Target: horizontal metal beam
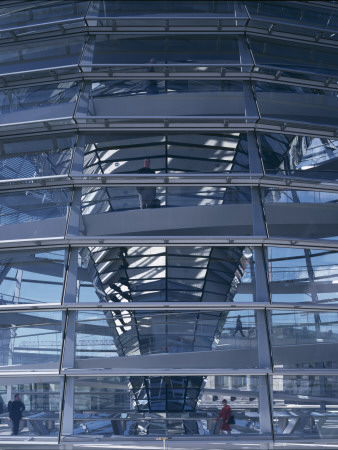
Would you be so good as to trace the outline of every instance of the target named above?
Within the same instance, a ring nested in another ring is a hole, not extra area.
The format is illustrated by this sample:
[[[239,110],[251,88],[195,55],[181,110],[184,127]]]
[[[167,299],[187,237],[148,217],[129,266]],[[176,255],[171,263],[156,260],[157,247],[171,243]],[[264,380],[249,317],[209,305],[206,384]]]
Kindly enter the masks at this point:
[[[54,189],[67,188],[90,187],[139,186],[142,181],[142,185],[171,187],[169,186],[206,186],[210,187],[215,186],[248,186],[252,187],[297,189],[311,191],[338,192],[338,183],[323,180],[298,177],[293,176],[265,175],[249,173],[239,174],[228,172],[214,174],[210,173],[188,174],[156,174],[152,175],[132,174],[103,174],[99,175],[95,174],[46,176],[42,177],[0,180],[0,193],[11,193],[15,192],[42,189]]]
[[[287,303],[246,302],[194,302],[122,302],[85,302],[83,303],[69,303],[65,304],[53,303],[26,304],[22,303],[18,304],[14,304],[0,305],[0,313],[23,313],[35,311],[39,312],[58,311],[141,311],[164,311],[167,313],[174,313],[184,311],[239,311],[248,310],[259,311],[259,310],[292,312],[296,311],[307,312],[337,312],[338,308],[338,304],[298,303],[293,302]]]

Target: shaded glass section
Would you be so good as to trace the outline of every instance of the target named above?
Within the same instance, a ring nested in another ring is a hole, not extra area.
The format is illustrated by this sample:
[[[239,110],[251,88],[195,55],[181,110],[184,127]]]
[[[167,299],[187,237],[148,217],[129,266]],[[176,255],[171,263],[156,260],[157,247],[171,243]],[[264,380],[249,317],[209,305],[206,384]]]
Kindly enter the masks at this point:
[[[310,368],[337,367],[338,358],[337,351],[338,335],[338,312],[314,312],[304,311],[300,312],[299,311],[271,311],[271,335],[272,353],[275,367],[289,368],[293,369],[306,366]]]
[[[338,252],[310,249],[282,248],[270,247],[267,250],[267,261],[269,286],[272,302],[280,302],[320,304],[336,304],[338,300]]]
[[[251,194],[250,188],[224,187],[168,187],[149,185],[142,185],[140,180],[140,187],[83,188],[82,203],[82,213],[87,235],[164,235],[252,235]],[[98,216],[100,221],[98,226]]]
[[[64,278],[66,251],[62,250],[51,250],[43,252],[36,250],[31,251],[11,252],[1,253],[0,258],[0,279],[1,283],[0,288],[0,300],[3,305],[9,304],[40,303],[60,303],[62,295]]]
[[[338,139],[302,136],[275,134],[258,134],[264,167],[266,174],[295,176],[304,178],[319,179],[329,181],[333,181],[337,180],[338,174]]]
[[[3,152],[0,158],[0,179],[3,180],[23,178],[32,178],[45,176],[62,175],[68,173],[71,165],[75,141],[75,136],[54,137],[45,137],[30,139],[18,140],[20,139],[7,140],[3,144]]]
[[[283,71],[278,75],[287,76],[300,76],[303,78],[314,80],[323,80],[323,77],[333,76],[337,76],[338,72],[338,68],[336,62],[336,49],[319,46],[310,45],[273,39],[267,40],[266,38],[250,37],[249,44],[252,51],[255,62],[259,69],[259,73],[265,73],[274,74],[279,70]]]
[[[145,1],[140,4],[140,2],[136,0],[113,1],[94,1],[88,13],[88,17],[96,16],[103,17],[113,17],[121,15],[134,16],[139,16],[151,14],[162,14],[166,15],[173,13],[185,14],[189,15],[209,13],[212,14],[222,12],[230,13],[234,14],[234,2],[221,0],[216,2],[209,0],[201,1],[197,2],[189,0],[159,0],[155,2],[151,1]]]
[[[246,133],[229,133],[225,134],[209,133],[207,134],[152,135],[139,134],[135,135],[121,135],[113,137],[110,135],[86,136],[86,150],[83,170],[85,174],[130,174],[137,173],[143,166],[145,157],[150,160],[150,166],[157,174],[168,173],[200,173],[211,172],[215,173],[232,172],[249,172],[249,165]]]
[[[167,37],[142,35],[134,38],[130,36],[123,39],[97,35],[88,41],[81,62],[81,67],[86,71],[103,69],[110,65],[115,70],[131,71],[154,73],[158,72],[163,74],[164,67],[171,72],[183,72],[200,73],[220,71],[221,66],[225,66],[231,70],[238,70],[242,65],[240,61],[237,39],[212,36],[203,36],[203,38],[196,36],[165,36]]]
[[[138,377],[125,377],[92,378],[88,377],[75,378],[74,415],[74,434],[109,435],[141,436],[208,435],[219,434],[219,427],[220,423],[215,421],[222,407],[221,399],[226,398],[236,421],[230,428],[233,435],[254,435],[260,433],[257,390],[259,383],[259,376],[191,376]]]
[[[79,89],[79,82],[67,81],[62,82],[45,85],[32,86],[0,90],[0,126],[8,125],[12,126],[23,123],[40,122],[51,120],[62,120],[62,124],[72,120]]]
[[[32,375],[25,378],[18,385],[18,379],[9,377],[3,378],[0,387],[0,394],[5,410],[9,401],[14,401],[15,394],[19,394],[20,400],[24,405],[23,416],[19,426],[20,432],[19,440],[29,437],[50,437],[52,441],[57,441],[60,423],[60,385],[57,377],[39,377],[38,379]],[[0,440],[9,440],[14,438],[9,436],[13,431],[13,421],[8,422],[8,412],[2,417],[0,429]]]
[[[89,278],[96,289],[83,300],[80,297],[79,301],[106,302],[137,302],[141,301],[162,302],[252,302],[255,290],[255,269],[252,251],[249,247],[131,247],[116,247],[112,248],[96,247],[91,247],[80,252],[83,270],[79,273],[83,280]]]
[[[170,353],[201,352],[223,350],[222,359],[227,358],[227,367],[258,367],[257,353],[256,324],[254,311],[242,311],[239,317],[236,312],[230,311],[220,312],[216,311],[212,312],[194,311],[180,312],[132,311],[107,311],[83,311],[77,313],[76,330],[76,359],[83,359],[156,354]],[[238,359],[245,361],[238,365]],[[240,327],[237,321],[240,317]]]
[[[37,72],[41,75],[48,76],[48,70],[54,70],[58,74],[74,72],[80,71],[77,65],[79,61],[84,38],[75,36],[70,40],[69,38],[65,39],[35,41],[31,43],[25,43],[24,47],[22,43],[10,45],[0,48],[0,73],[2,76],[7,75],[11,75],[11,80],[37,77]]]
[[[317,239],[319,238],[337,240],[337,231],[338,211],[336,203],[338,199],[338,193],[294,190],[279,188],[267,188],[262,190],[264,208],[267,222],[268,229],[270,236],[292,237]]]
[[[2,193],[0,196],[1,201],[0,216],[0,226],[15,224],[26,224],[32,221],[42,221],[48,219],[65,218],[69,206],[71,191],[67,189],[55,189],[51,190],[35,190],[22,191],[15,193]],[[59,235],[64,233],[64,227],[59,231]]]
[[[312,36],[316,36],[319,31],[326,31],[325,37],[333,39],[337,39],[336,31],[338,24],[338,14],[334,7],[330,8],[322,7],[319,5],[310,5],[305,2],[291,3],[292,2],[278,1],[269,2],[263,1],[244,1],[245,4],[251,17],[250,24],[252,26],[264,27],[268,29],[272,23],[274,31],[283,31],[288,33],[292,32],[298,34]],[[331,3],[327,1],[327,6]]]
[[[336,113],[338,105],[338,99],[335,91],[313,88],[262,82],[256,82],[255,87],[255,91],[261,116],[264,119],[280,120],[289,123],[296,122],[308,124],[317,124],[323,126],[338,126],[338,121]],[[278,108],[275,107],[278,103]]]
[[[190,116],[199,117],[197,116],[238,117],[246,116],[246,113],[242,83],[236,81],[190,80],[158,80],[155,73],[146,80],[121,80],[92,82],[89,98],[89,105],[88,109],[79,108],[76,115],[76,119],[92,118],[90,120],[106,118],[129,118],[166,117],[175,116],[179,117]],[[257,115],[248,113],[247,119],[257,118]],[[85,94],[82,94],[82,100],[85,104]]]
[[[8,3],[0,8],[0,34],[1,38],[12,37],[12,33],[18,36],[29,35],[33,32],[39,32],[43,31],[56,32],[60,33],[60,28],[57,22],[63,22],[62,25],[65,29],[72,28],[84,25],[84,16],[88,7],[89,1],[80,1],[58,0],[50,2],[43,2],[36,0],[26,2],[15,2],[9,5]]]
[[[338,422],[337,405],[337,376],[329,376],[309,374],[304,374],[300,375],[273,375],[273,397],[274,429],[275,433],[279,439],[284,438],[288,436],[299,439],[310,438],[311,440],[320,439],[337,439],[338,433],[337,420]]]
[[[0,315],[0,340],[1,344],[0,361],[1,370],[11,369],[18,370],[26,370],[26,365],[36,365],[36,369],[51,368],[58,369],[60,360],[62,336],[61,317],[61,312],[49,311],[51,312],[2,312]],[[27,283],[27,281],[22,281],[23,289]]]

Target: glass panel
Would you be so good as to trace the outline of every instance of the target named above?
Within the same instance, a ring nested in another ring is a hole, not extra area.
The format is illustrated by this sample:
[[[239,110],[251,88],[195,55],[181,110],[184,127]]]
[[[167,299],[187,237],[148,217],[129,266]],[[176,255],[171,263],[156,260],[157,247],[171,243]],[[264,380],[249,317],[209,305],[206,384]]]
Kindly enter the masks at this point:
[[[216,2],[211,0],[197,1],[199,2],[188,0],[159,0],[155,2],[151,1],[143,1],[142,4],[137,0],[128,0],[120,1],[111,0],[107,1],[94,1],[87,16],[92,17],[100,16],[99,17],[134,16],[158,14],[162,13],[166,16],[169,14],[175,14],[175,13],[191,15],[209,13],[207,14],[224,13],[230,13],[234,14],[234,1],[218,1]]]
[[[76,116],[79,119],[87,117],[108,118],[115,118],[156,117],[161,118],[173,116],[194,116],[241,117],[246,115],[242,83],[236,81],[188,80],[170,80],[158,79],[152,76],[148,80],[108,81],[97,81],[92,83],[89,101],[89,108],[79,107]],[[257,118],[257,116],[249,115],[248,118]]]
[[[307,364],[309,368],[337,367],[338,359],[337,351],[338,335],[338,312],[278,311],[272,311],[271,318],[271,328],[272,351],[274,363],[276,367],[291,368],[306,367]]]
[[[4,381],[3,377],[0,387],[0,394],[5,410],[9,402],[13,402],[10,406],[12,412],[2,415],[0,431],[0,440],[10,440],[9,434],[20,434],[20,440],[30,436],[37,440],[41,437],[48,438],[53,441],[57,441],[58,437],[60,421],[60,385],[57,377],[40,377],[38,379],[32,375],[27,377],[19,385],[17,378],[12,380],[8,376]],[[9,423],[8,420],[10,414],[12,418]],[[14,403],[15,400],[23,404]],[[16,411],[22,411],[18,414],[15,414]],[[22,414],[22,420],[19,419]]]
[[[338,119],[336,113],[338,105],[338,99],[335,91],[288,85],[277,84],[261,82],[256,82],[255,90],[259,108],[262,118],[285,121],[290,123],[294,122],[316,124],[328,126],[338,126]],[[275,107],[278,103],[278,108]]]
[[[307,249],[285,248],[269,247],[267,250],[267,265],[269,272],[269,284],[271,296],[273,302],[291,302],[289,303],[301,302],[319,304],[334,303],[338,303],[338,253],[333,251]]]
[[[273,388],[274,402],[273,406],[274,416],[274,427],[275,433],[280,439],[289,437],[301,439],[337,439],[338,435],[338,428],[336,425],[338,420],[337,405],[338,385],[336,376],[312,375],[302,374],[300,375],[275,375],[273,378]]]
[[[206,36],[202,39],[197,36],[172,36],[166,37],[141,35],[136,38],[130,36],[125,39],[108,39],[106,36],[91,38],[86,46],[81,64],[84,70],[99,70],[109,66],[114,66],[114,74],[118,70],[144,72],[155,73],[159,71],[162,75],[164,67],[171,72],[190,72],[194,73],[217,72],[224,66],[231,70],[239,70],[242,66],[240,62],[238,44],[236,39],[211,36]]]
[[[79,90],[79,82],[68,81],[64,81],[58,83],[0,90],[0,126],[9,125],[14,125],[27,122],[41,122],[55,119],[61,119],[70,122],[72,119]]]
[[[0,295],[0,304],[33,303],[60,303],[62,295],[64,275],[66,259],[66,252],[63,250],[51,250],[43,252],[42,251],[30,250],[32,251],[0,253],[0,272],[1,276]]]
[[[24,142],[20,141],[7,142],[4,146],[5,153],[0,158],[0,180],[5,180],[23,178],[31,178],[58,175],[62,175],[68,173],[71,165],[73,153],[73,148],[67,145],[74,146],[74,139],[56,138],[53,144],[49,138],[45,139],[29,141]],[[49,150],[54,147],[54,150]]]
[[[308,35],[312,36],[323,30],[331,30],[335,33],[338,23],[338,15],[333,8],[322,8],[318,5],[310,5],[304,2],[300,2],[296,4],[290,4],[289,2],[275,1],[271,2],[261,1],[244,1],[252,20],[249,25],[269,28],[270,24],[274,23],[274,30],[296,33],[304,35]],[[334,34],[331,38],[338,39]]]
[[[279,68],[283,70],[282,76],[293,76],[300,73],[302,78],[317,79],[321,80],[323,76],[337,76],[338,70],[336,63],[336,52],[334,49],[319,47],[312,45],[301,44],[296,42],[288,43],[287,41],[275,40],[269,40],[258,38],[249,38],[250,46],[256,63],[259,67],[259,72],[268,73],[275,73]]]
[[[328,181],[333,181],[337,180],[338,174],[338,140],[330,138],[274,134],[267,135],[263,134],[258,135],[265,170],[266,174],[286,175],[315,179],[322,179]]]
[[[144,165],[144,158],[149,159],[150,168],[159,174],[164,173],[199,173],[212,172],[216,173],[231,172],[249,172],[249,165],[246,133],[232,133],[224,134],[210,133],[206,134],[154,135],[120,135],[113,138],[109,135],[89,136],[85,137],[87,142],[84,163],[84,174],[110,174],[137,173]]]
[[[43,221],[47,219],[65,218],[69,205],[71,193],[70,189],[54,189],[52,190],[33,190],[11,193],[0,194],[0,201],[1,205],[0,212],[0,226],[15,224],[25,224],[32,221]],[[64,228],[58,232],[64,234]]]
[[[50,31],[56,31],[60,32],[57,22],[65,21],[63,25],[66,29],[69,21],[72,28],[80,25],[84,26],[84,16],[88,7],[89,1],[82,1],[78,2],[67,0],[59,1],[47,2],[33,1],[21,3],[8,4],[0,8],[0,34],[1,38],[11,37],[10,31],[6,31],[14,28],[17,35],[29,34],[33,32]]]
[[[227,399],[229,408],[225,415],[234,415],[236,424],[226,426],[222,425],[225,434],[254,436],[260,434],[257,391],[259,384],[259,377],[255,376],[177,376],[143,377],[132,376],[127,377],[91,378],[87,377],[75,378],[74,419],[74,434],[142,436],[204,435],[223,434],[220,430],[223,414],[219,417],[223,406],[222,399]]]
[[[0,315],[0,340],[1,344],[0,361],[0,370],[6,370],[7,367],[15,366],[15,370],[27,370],[25,365],[37,365],[36,370],[46,368],[59,368],[62,337],[61,316],[61,312],[49,311],[51,312],[27,312],[23,313],[15,312],[8,313],[3,311]],[[21,281],[24,290],[27,281]]]
[[[96,247],[81,250],[79,264],[82,268],[78,275],[82,284],[88,286],[88,296],[79,296],[79,301],[104,302],[137,302],[141,301],[162,302],[252,302],[255,294],[255,268],[252,250],[250,247],[116,247],[110,248]],[[90,284],[96,290],[89,291]]]
[[[37,77],[37,71],[64,68],[64,72],[68,73],[72,70],[70,66],[74,66],[73,71],[79,71],[78,64],[84,38],[74,36],[72,40],[59,38],[58,40],[53,40],[35,41],[32,43],[27,42],[24,46],[22,44],[8,45],[4,48],[0,48],[0,75],[11,74],[11,80],[29,77]],[[21,74],[16,77],[14,75],[15,73]],[[61,71],[57,70],[58,74]]]
[[[226,358],[228,368],[258,367],[255,315],[253,311],[241,311],[241,316],[232,311],[216,311],[212,312],[194,311],[183,312],[129,311],[110,311],[85,311],[77,313],[76,332],[76,359],[115,357],[170,353],[179,353],[223,350],[222,358]]]
[[[262,190],[264,206],[268,228],[270,236],[293,237],[308,239],[317,239],[319,238],[337,240],[337,232],[338,210],[336,204],[338,197],[337,193],[295,190],[285,189],[266,188]]]
[[[142,185],[138,187],[84,188],[82,198],[82,211],[87,235],[94,234],[98,235],[102,234],[111,235],[118,234],[163,235],[164,229],[166,235],[178,235],[182,234],[197,235],[252,235],[251,198],[250,188],[224,187],[159,187]],[[100,216],[100,227],[97,222],[97,214],[108,214]],[[150,219],[139,221],[139,214]],[[108,219],[113,212],[114,220]],[[174,208],[180,208],[176,214]],[[207,213],[202,211],[207,207]]]

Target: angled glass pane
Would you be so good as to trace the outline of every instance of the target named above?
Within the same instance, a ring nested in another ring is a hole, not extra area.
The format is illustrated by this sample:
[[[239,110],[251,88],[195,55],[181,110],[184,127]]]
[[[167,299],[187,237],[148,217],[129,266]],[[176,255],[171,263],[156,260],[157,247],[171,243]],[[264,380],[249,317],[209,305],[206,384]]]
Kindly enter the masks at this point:
[[[62,314],[60,311],[38,312],[2,312],[0,315],[0,340],[1,344],[0,361],[0,372],[8,369],[21,370],[27,370],[27,365],[29,365],[29,370],[32,370],[32,365],[36,365],[36,370],[51,369],[58,369],[60,363],[60,359],[62,339]],[[24,280],[23,285],[28,283]]]
[[[0,48],[0,75],[11,75],[11,80],[17,79],[30,78],[47,75],[47,71],[53,69],[57,74],[79,72],[78,64],[82,47],[84,41],[83,37],[78,37],[74,36],[72,40],[66,39],[35,41],[33,43],[17,44],[8,45],[4,48]]]
[[[300,76],[303,78],[314,80],[323,80],[323,77],[333,76],[337,76],[338,72],[338,66],[336,62],[336,50],[333,48],[324,48],[321,46],[308,45],[303,43],[291,42],[273,39],[269,40],[256,37],[250,37],[249,41],[255,62],[258,67],[260,73],[264,73],[275,74],[278,70],[282,70],[281,76],[295,77]]]
[[[261,82],[256,82],[255,89],[258,105],[262,119],[271,120],[280,120],[290,123],[296,123],[315,124],[329,126],[338,126],[338,119],[336,113],[338,105],[338,99],[335,91],[321,89]],[[278,103],[278,108],[275,107]]]
[[[313,441],[320,439],[329,439],[336,440],[338,436],[338,429],[336,425],[338,419],[337,408],[337,399],[338,389],[337,376],[317,375],[303,373],[298,375],[274,375],[272,380],[273,390],[273,399],[274,429],[277,440],[288,438],[309,439]]]
[[[285,189],[266,188],[262,190],[262,196],[268,229],[270,236],[291,237],[314,239],[320,238],[334,240],[338,239],[337,232],[338,210],[337,206],[338,194],[334,192],[322,192]]]
[[[79,106],[76,114],[76,118],[85,122],[86,118],[91,121],[100,120],[107,118],[145,118],[149,117],[162,118],[175,116],[180,117],[192,117],[196,118],[205,116],[238,118],[246,116],[249,121],[257,118],[257,112],[251,113],[246,110],[242,83],[235,81],[191,80],[172,80],[156,79],[156,73],[151,73],[147,79],[133,80],[96,81],[91,83],[89,97],[86,91],[81,94]]]
[[[112,136],[103,134],[86,136],[86,148],[83,171],[85,175],[96,174],[138,174],[144,165],[144,159],[149,159],[150,167],[156,174],[169,173],[177,174],[194,173],[214,173],[249,172],[248,150],[246,133],[229,133],[225,134],[209,133],[208,134],[150,135],[140,134]]]
[[[310,36],[318,35],[318,31],[333,31],[333,33],[337,30],[338,20],[338,15],[334,8],[321,7],[320,5],[310,5],[305,2],[293,3],[281,1],[265,2],[267,1],[244,1],[245,4],[251,17],[251,26],[269,28],[272,22],[274,25],[274,30]],[[337,39],[337,35],[330,38]]]
[[[85,234],[90,235],[116,235],[120,234],[147,235],[181,235],[252,235],[251,196],[250,188],[242,187],[167,187],[143,185],[135,187],[84,188],[82,192],[82,216],[85,226]]]
[[[31,178],[58,175],[62,175],[69,172],[75,145],[75,135],[66,135],[61,137],[57,136],[28,139],[29,138],[7,140],[3,145],[4,150],[0,158],[0,180],[5,180],[23,178]]]
[[[258,367],[255,312],[242,310],[239,315],[232,311],[215,311],[211,312],[195,311],[179,312],[139,311],[107,311],[83,311],[77,313],[76,330],[76,360],[85,359],[91,364],[91,358],[95,358],[97,368],[101,365],[98,358],[106,358],[144,355],[206,352],[222,350],[222,359],[226,359],[228,368],[239,368]],[[206,353],[204,358],[209,358]]]
[[[266,174],[281,175],[289,175],[303,178],[318,179],[329,181],[335,181],[338,177],[338,140],[334,138],[328,138],[293,135],[271,134],[260,134],[258,136],[265,172]]]
[[[302,367],[316,368],[329,367],[337,367],[338,359],[337,351],[338,335],[338,312],[330,312],[286,311],[271,311],[271,340],[273,360],[275,367],[292,369]]]
[[[202,38],[198,36],[171,36],[167,37],[141,35],[134,38],[130,36],[124,39],[98,35],[89,40],[84,51],[80,67],[87,71],[101,70],[109,66],[122,73],[134,72],[163,73],[164,68],[171,73],[180,72],[195,74],[209,72],[220,72],[221,67],[225,67],[229,70],[239,70],[242,66],[239,56],[239,51],[237,39],[212,36],[206,36]]]
[[[133,436],[181,436],[188,435],[207,436],[220,434],[220,421],[215,422],[223,407],[222,400],[227,399],[231,412],[235,417],[235,424],[228,427],[233,436],[260,436],[260,429],[257,392],[260,382],[258,376],[174,376],[148,377],[133,376],[127,377],[75,377],[74,412],[74,435],[93,435],[112,436],[116,435]]]
[[[15,35],[24,35],[44,31],[61,31],[57,22],[63,22],[63,28],[84,26],[84,16],[88,7],[89,1],[82,1],[78,2],[67,0],[64,1],[42,2],[34,0],[28,3],[16,2],[13,4],[6,4],[0,8],[0,34],[1,38],[12,37],[11,31],[14,29]]]
[[[0,431],[0,442],[9,441],[13,439],[26,440],[30,439],[46,441],[46,437],[50,441],[57,443],[60,424],[60,385],[58,377],[35,376],[33,375],[27,376],[18,382],[18,378],[14,377],[1,377],[0,395],[6,411],[8,402],[13,401],[18,393],[20,397],[15,399],[24,405],[19,405],[21,410],[24,408],[22,415],[22,420],[17,421],[15,417],[9,421],[8,416],[8,412],[2,415]],[[19,436],[9,436],[15,432],[14,427],[14,422],[17,422]]]
[[[68,81],[61,82],[43,85],[6,89],[0,90],[0,126],[4,126],[21,124],[35,122],[41,122],[51,120],[61,120],[63,124],[71,122],[74,111],[79,90],[79,82]]]
[[[234,15],[234,1],[215,1],[208,0],[196,2],[189,0],[159,0],[155,2],[151,1],[144,1],[141,6],[139,1],[135,0],[119,1],[105,1],[93,1],[89,11],[87,17],[119,17],[128,16],[157,15],[171,15],[175,14],[186,15],[195,15],[225,13],[230,15]]]
[[[338,300],[338,253],[333,251],[310,249],[285,248],[269,247],[266,252],[267,258],[267,265],[269,273],[268,279],[272,302],[295,303],[299,302],[313,304],[336,304]]]
[[[52,190],[38,190],[20,191],[16,193],[4,193],[0,194],[0,227],[6,227],[0,233],[1,238],[4,239],[6,234],[8,238],[17,239],[35,236],[41,237],[53,235],[63,235],[65,231],[66,219],[70,201],[71,193],[70,189],[54,189]],[[46,227],[42,229],[42,224],[36,225],[34,233],[30,222],[43,222]],[[10,224],[12,228],[7,228]]]
[[[80,295],[78,297],[78,302],[141,302],[252,302],[254,298],[256,285],[255,276],[255,267],[252,249],[248,247],[114,247],[110,248],[100,247],[82,248],[80,252],[78,278]],[[82,295],[82,289],[86,289]],[[233,323],[230,328],[234,327]]]
[[[56,250],[42,251],[32,250],[30,251],[12,252],[0,253],[0,261],[1,277],[0,294],[1,304],[48,303],[60,303],[62,296],[66,259],[66,252],[63,250]]]

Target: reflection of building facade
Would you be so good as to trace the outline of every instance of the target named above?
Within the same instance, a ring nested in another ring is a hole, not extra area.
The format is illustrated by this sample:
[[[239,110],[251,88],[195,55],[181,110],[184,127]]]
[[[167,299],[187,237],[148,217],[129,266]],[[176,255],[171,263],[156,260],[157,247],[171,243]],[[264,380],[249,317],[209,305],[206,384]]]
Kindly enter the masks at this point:
[[[29,2],[5,1],[0,7],[0,276],[1,403],[6,417],[6,404],[18,392],[26,406],[20,435],[36,443],[36,448],[65,442],[71,448],[100,448],[108,443],[113,448],[144,446],[145,438],[166,437],[208,449],[219,445],[249,443],[251,448],[293,448],[296,443],[315,441],[316,448],[335,448],[337,436],[338,249],[337,118],[337,6],[333,2],[119,1],[61,1],[42,3],[36,0]],[[236,419],[231,436],[221,436],[214,422],[226,397]],[[138,187],[154,188],[160,207],[140,209]],[[0,422],[0,442],[9,439],[10,429]],[[138,172],[147,157],[155,174]],[[243,332],[234,333],[239,316]],[[9,445],[19,445],[13,436]]]

